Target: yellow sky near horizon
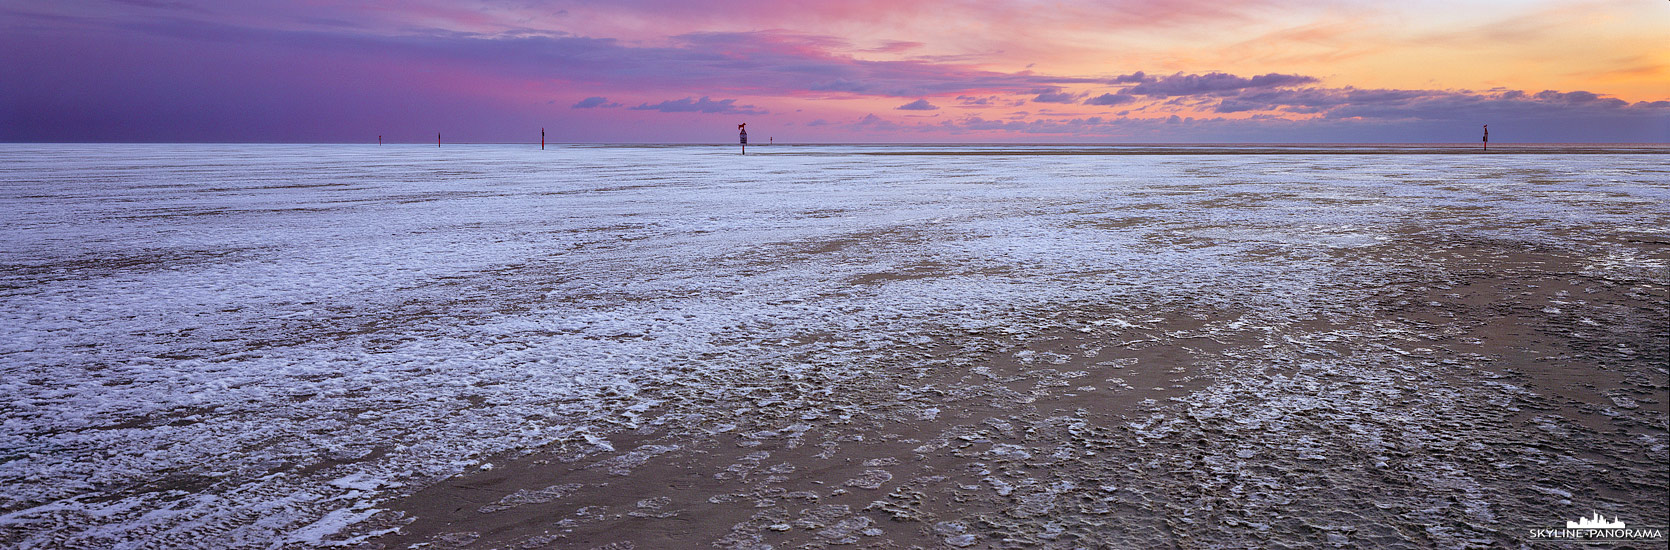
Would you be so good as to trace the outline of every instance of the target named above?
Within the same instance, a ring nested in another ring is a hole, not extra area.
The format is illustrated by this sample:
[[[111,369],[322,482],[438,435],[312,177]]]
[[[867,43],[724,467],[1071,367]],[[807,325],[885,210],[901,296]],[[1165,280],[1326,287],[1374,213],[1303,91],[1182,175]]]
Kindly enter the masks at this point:
[[[852,55],[866,59],[939,58],[997,71],[1100,78],[1139,70],[1154,74],[1220,71],[1246,76],[1269,73],[1301,74],[1320,78],[1326,86],[1359,88],[1590,91],[1634,102],[1670,99],[1670,48],[1663,45],[1670,32],[1670,2],[1650,0],[1382,2],[1304,3],[1271,0],[1207,9],[1210,3],[1185,1],[1170,9],[1129,2],[1024,2],[996,5],[960,2],[932,2],[815,8],[805,11],[696,17],[635,11],[627,18],[605,8],[595,12],[573,10],[561,17],[541,19],[564,31],[655,43],[688,32],[773,30],[838,37],[852,44]],[[894,52],[864,52],[891,41],[918,42],[919,46]]]

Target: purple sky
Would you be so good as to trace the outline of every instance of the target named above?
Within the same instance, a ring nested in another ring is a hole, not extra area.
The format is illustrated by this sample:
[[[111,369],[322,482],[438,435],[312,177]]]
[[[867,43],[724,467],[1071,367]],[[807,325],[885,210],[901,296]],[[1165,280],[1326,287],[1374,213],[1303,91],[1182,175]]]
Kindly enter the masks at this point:
[[[748,122],[753,136],[787,142],[1472,142],[1487,122],[1496,142],[1670,142],[1670,58],[1634,38],[1647,32],[1625,16],[1610,21],[1605,40],[1590,65],[1540,52],[1532,44],[1583,38],[1541,21],[1560,22],[1560,6],[1469,19],[1468,10],[1404,36],[1375,26],[1409,15],[1351,1],[1329,11],[1277,0],[1225,6],[1205,1],[1052,3],[1052,12],[975,2],[620,2],[524,1],[413,2],[120,0],[15,1],[0,8],[0,141],[375,142],[428,142],[440,130],[452,141],[536,141],[543,126],[554,142],[728,142],[738,122]],[[1468,28],[1509,29],[1483,42]],[[1662,1],[1646,14],[1670,18]],[[1499,45],[1520,39],[1524,53]],[[1437,14],[1439,5],[1413,2]]]

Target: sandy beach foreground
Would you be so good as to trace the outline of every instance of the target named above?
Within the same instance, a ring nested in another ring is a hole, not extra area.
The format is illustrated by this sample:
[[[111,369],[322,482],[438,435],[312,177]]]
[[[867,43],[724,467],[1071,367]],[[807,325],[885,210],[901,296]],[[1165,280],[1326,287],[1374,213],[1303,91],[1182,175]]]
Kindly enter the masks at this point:
[[[874,147],[765,148],[744,158],[716,147],[420,147],[158,145],[113,150],[96,146],[0,147],[0,239],[0,393],[0,546],[23,548],[1053,548],[1562,547],[1535,534],[1596,513],[1640,529],[1670,524],[1670,172],[1654,147],[1489,156],[1395,152],[1242,154],[873,154]],[[1653,539],[1610,546],[1663,547]]]
[[[603,443],[564,445],[493,460],[493,469],[451,478],[391,504],[387,525],[403,529],[379,540],[390,547],[493,548],[866,547],[870,548],[1455,547],[1527,543],[1526,530],[1561,526],[1579,501],[1609,508],[1646,524],[1664,519],[1667,321],[1662,273],[1598,274],[1583,257],[1522,243],[1477,241],[1412,230],[1378,246],[1341,252],[1336,261],[1400,266],[1401,278],[1365,289],[1343,284],[1314,289],[1356,305],[1341,311],[1319,309],[1269,320],[1248,309],[1137,295],[1145,309],[1086,302],[1018,313],[1001,331],[925,328],[920,339],[853,366],[788,355],[775,365],[781,376],[725,373],[724,384],[666,388],[653,394],[657,405],[622,418]],[[1659,257],[1670,243],[1642,239],[1629,245]]]

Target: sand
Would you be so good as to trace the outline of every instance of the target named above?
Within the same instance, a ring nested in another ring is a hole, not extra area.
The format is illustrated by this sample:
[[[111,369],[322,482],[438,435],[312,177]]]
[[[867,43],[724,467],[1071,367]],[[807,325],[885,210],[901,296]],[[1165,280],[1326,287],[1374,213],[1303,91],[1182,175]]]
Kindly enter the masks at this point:
[[[1598,513],[1641,528],[1667,522],[1666,289],[1670,279],[1670,185],[1665,146],[1523,146],[1484,154],[1457,146],[1248,146],[852,145],[769,147],[742,157],[729,147],[468,145],[449,148],[312,144],[0,144],[0,444],[0,548],[792,548],[1541,547],[1533,533]]]
[[[739,380],[720,391],[706,385],[656,390],[662,404],[604,435],[614,452],[578,443],[492,460],[492,469],[446,479],[391,505],[380,526],[400,525],[400,533],[375,540],[391,549],[424,542],[428,548],[752,548],[1445,547],[1522,544],[1529,529],[1562,526],[1575,502],[1611,504],[1640,523],[1662,523],[1666,513],[1667,315],[1662,272],[1602,273],[1576,254],[1524,242],[1467,239],[1413,228],[1396,241],[1336,251],[1335,262],[1370,264],[1403,272],[1402,279],[1366,288],[1344,280],[1314,292],[1354,297],[1354,308],[1318,307],[1295,322],[1260,324],[1260,311],[1151,296],[1138,311],[1088,303],[1017,312],[1009,330],[966,332],[926,329],[916,345],[886,350],[865,364],[821,364],[816,357],[784,357],[777,376]],[[1643,255],[1666,257],[1670,244],[1645,235],[1620,239]]]

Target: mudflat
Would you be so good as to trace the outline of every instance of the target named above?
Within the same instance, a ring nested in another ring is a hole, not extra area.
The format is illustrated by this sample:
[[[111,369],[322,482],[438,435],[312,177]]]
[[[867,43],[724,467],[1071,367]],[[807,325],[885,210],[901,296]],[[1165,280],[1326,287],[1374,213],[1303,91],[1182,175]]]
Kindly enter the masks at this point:
[[[829,364],[814,356],[788,356],[759,372],[656,390],[656,406],[636,411],[601,438],[492,460],[492,468],[448,479],[391,504],[400,532],[378,540],[389,547],[464,548],[874,548],[1449,547],[1522,541],[1529,529],[1559,527],[1578,507],[1603,503],[1648,524],[1666,515],[1667,315],[1663,271],[1599,272],[1591,259],[1527,242],[1468,239],[1412,228],[1379,245],[1338,250],[1330,261],[1380,266],[1398,275],[1366,287],[1343,281],[1313,287],[1319,307],[1267,318],[1254,307],[1196,303],[1170,296],[1141,296],[1142,308],[1085,302],[1014,312],[999,329],[972,331],[927,326],[911,344],[891,346],[864,360]],[[1665,257],[1670,245],[1645,234],[1618,242],[1645,256]]]
[[[1535,532],[1597,515],[1638,528],[1667,524],[1667,287],[1670,283],[1670,150],[1660,145],[1494,147],[1488,155],[1458,146],[781,146],[748,153],[712,146],[461,146],[0,144],[0,360],[0,546],[11,548],[657,548],[1536,547]]]

